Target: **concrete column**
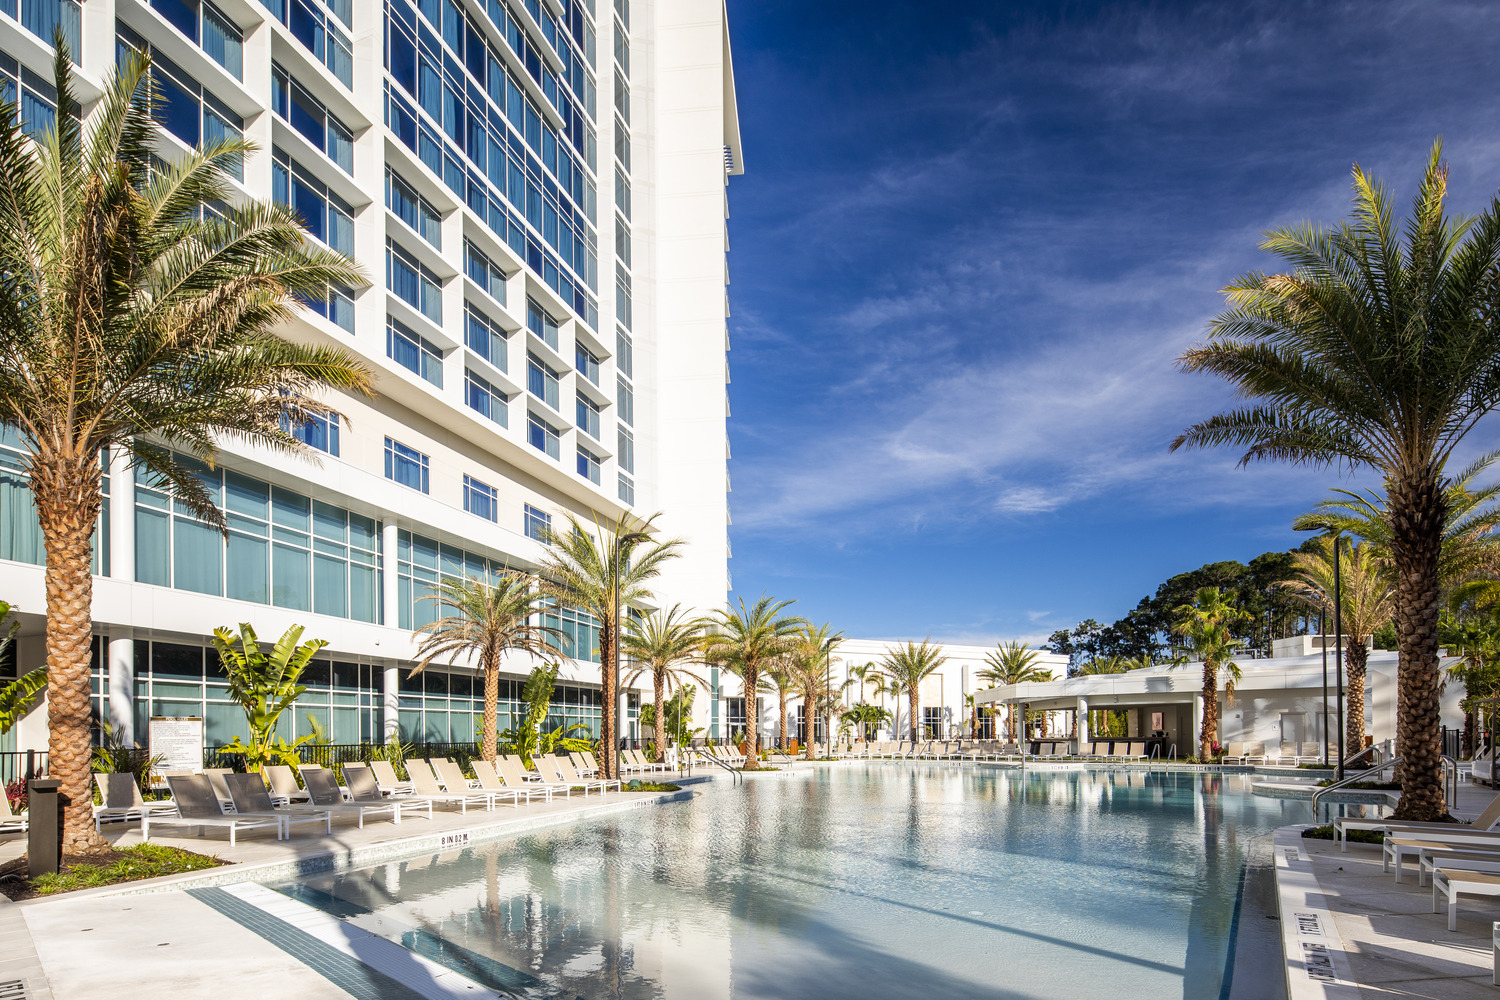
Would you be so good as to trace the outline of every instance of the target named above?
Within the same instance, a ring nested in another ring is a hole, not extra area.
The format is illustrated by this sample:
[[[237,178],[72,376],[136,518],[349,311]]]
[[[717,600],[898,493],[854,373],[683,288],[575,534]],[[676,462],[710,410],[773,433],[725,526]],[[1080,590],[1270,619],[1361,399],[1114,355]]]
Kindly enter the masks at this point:
[[[1088,704],[1086,698],[1078,697],[1076,706],[1077,730],[1077,738],[1080,748],[1091,739],[1088,722]]]
[[[389,627],[399,627],[400,618],[398,609],[399,593],[398,561],[397,554],[398,545],[397,526],[394,521],[388,520],[382,523],[382,623]],[[391,687],[386,690],[389,696]]]
[[[1192,731],[1187,737],[1186,742],[1191,749],[1183,751],[1185,756],[1197,756],[1201,750],[1200,735],[1202,731],[1205,715],[1205,705],[1203,693],[1199,692],[1194,694],[1193,703],[1193,722]]]
[[[135,561],[134,475],[127,457],[121,449],[113,449],[110,454],[109,471],[110,483],[109,544],[110,579],[134,581]]]
[[[110,636],[107,648],[107,669],[109,720],[117,737],[127,745],[135,742],[133,702],[135,670],[134,653],[134,639],[128,634]]]
[[[395,739],[399,731],[399,667],[388,661],[384,668],[384,686],[382,712],[383,731],[385,743]]]

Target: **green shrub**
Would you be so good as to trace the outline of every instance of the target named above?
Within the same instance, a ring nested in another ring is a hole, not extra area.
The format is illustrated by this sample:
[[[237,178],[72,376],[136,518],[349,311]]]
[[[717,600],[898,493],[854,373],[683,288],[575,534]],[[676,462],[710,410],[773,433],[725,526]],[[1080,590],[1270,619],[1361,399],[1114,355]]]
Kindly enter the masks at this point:
[[[1384,834],[1380,831],[1351,829],[1346,832],[1346,839],[1350,842],[1380,845],[1384,842]],[[1305,829],[1301,835],[1306,839],[1335,840],[1336,834],[1332,823]]]
[[[123,849],[115,860],[105,865],[83,863],[73,865],[60,872],[38,876],[30,885],[38,895],[46,895],[211,868],[222,864],[218,859],[158,844],[145,843]]]

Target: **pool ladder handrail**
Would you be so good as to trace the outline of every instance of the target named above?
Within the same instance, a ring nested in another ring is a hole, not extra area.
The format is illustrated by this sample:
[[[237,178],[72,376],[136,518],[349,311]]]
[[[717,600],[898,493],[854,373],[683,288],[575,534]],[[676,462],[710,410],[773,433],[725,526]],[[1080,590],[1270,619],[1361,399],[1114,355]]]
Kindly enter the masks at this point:
[[[1456,806],[1458,778],[1458,762],[1455,758],[1443,753],[1440,757],[1440,761],[1444,774],[1443,780],[1446,804],[1450,807]]]
[[[719,758],[702,748],[693,748],[693,752],[699,756],[708,760],[731,773],[732,779],[732,787],[739,785],[744,780],[742,774],[737,770]]]
[[[1314,793],[1311,799],[1314,823],[1317,821],[1319,800],[1323,794],[1345,787],[1353,783],[1378,774],[1402,762],[1404,757],[1396,757],[1349,776],[1328,786],[1319,787]]]

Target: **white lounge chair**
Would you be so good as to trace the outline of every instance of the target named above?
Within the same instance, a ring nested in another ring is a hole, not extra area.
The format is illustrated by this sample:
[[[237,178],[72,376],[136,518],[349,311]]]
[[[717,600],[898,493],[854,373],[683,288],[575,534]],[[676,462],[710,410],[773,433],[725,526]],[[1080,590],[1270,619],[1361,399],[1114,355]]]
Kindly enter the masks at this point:
[[[495,766],[507,785],[513,784],[525,787],[546,789],[553,793],[561,792],[570,799],[572,786],[557,781],[555,777],[549,780],[538,772],[531,772],[526,768],[523,760],[518,755],[502,755],[496,758]]]
[[[1440,865],[1432,873],[1433,904],[1432,913],[1440,912],[1440,899],[1447,897],[1448,915],[1447,927],[1451,931],[1456,931],[1458,900],[1460,894],[1500,896],[1500,873],[1468,871],[1446,868]]]
[[[514,808],[519,806],[519,795],[516,791],[508,789],[493,790],[483,787],[483,783],[477,780],[471,785],[455,762],[444,761],[430,761],[445,789],[451,792],[459,792],[463,794],[486,796],[486,809],[492,809],[495,802],[509,798]]]
[[[3,787],[0,787],[0,833],[16,832],[23,833],[28,830],[28,816],[24,813],[17,814],[11,810],[8,797],[5,793]]]
[[[612,784],[616,790],[621,790],[622,784],[618,779],[600,779],[586,778],[579,774],[573,765],[571,759],[566,756],[541,755],[537,758],[539,769],[552,768],[565,783],[584,786],[586,798],[590,789],[597,788],[602,794],[606,793]]]
[[[388,797],[406,796],[413,794],[415,790],[412,782],[400,780],[391,762],[380,760],[369,761],[369,767],[382,794]]]
[[[262,770],[268,782],[271,797],[276,804],[285,805],[300,801],[304,803],[311,803],[311,798],[306,789],[299,786],[291,768],[286,765],[266,765]]]
[[[463,784],[457,789],[444,790],[439,784],[437,778],[428,761],[411,759],[406,762],[408,772],[416,791],[416,796],[433,804],[442,803],[457,805],[462,813],[466,814],[468,804],[483,804],[488,811],[493,808],[494,798],[490,793],[469,791]]]
[[[104,822],[138,820],[148,813],[163,815],[174,815],[177,809],[171,801],[161,801],[148,803],[144,801],[134,775],[127,773],[95,773],[94,777],[104,804],[93,807],[97,833]]]
[[[258,773],[237,774],[229,773],[224,776],[226,786],[231,796],[237,815],[258,815],[281,814],[285,834],[289,838],[291,825],[299,823],[322,823],[325,827],[325,834],[331,834],[331,810],[311,805],[287,806],[278,809],[273,802],[263,776]]]
[[[390,815],[393,824],[400,824],[402,809],[400,804],[387,802],[351,802],[345,800],[344,792],[337,783],[331,771],[320,767],[303,767],[302,774],[313,803],[321,808],[330,810],[334,816],[355,816],[359,828],[363,828],[366,816]]]
[[[1426,840],[1443,841],[1470,834],[1492,832],[1500,821],[1500,795],[1497,795],[1471,824],[1462,824],[1384,819],[1372,819],[1349,817],[1339,817],[1334,820],[1335,833],[1339,839],[1341,852],[1347,851],[1347,834],[1349,830],[1365,830],[1384,831],[1387,835],[1419,837]]]
[[[523,781],[514,784],[503,781],[492,763],[476,758],[473,765],[480,788],[493,793],[510,793],[518,806],[520,796],[525,796],[527,803],[538,797],[550,802],[552,792],[551,788],[537,786]]]

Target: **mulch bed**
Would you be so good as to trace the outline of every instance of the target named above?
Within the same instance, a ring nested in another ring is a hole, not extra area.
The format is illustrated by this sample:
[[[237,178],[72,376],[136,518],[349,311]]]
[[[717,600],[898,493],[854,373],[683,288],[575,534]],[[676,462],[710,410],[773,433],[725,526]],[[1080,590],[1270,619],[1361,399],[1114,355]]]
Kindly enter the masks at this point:
[[[65,874],[77,867],[104,868],[115,865],[130,865],[138,870],[139,874],[127,874],[100,884],[112,884],[219,866],[231,863],[224,860],[177,849],[169,849],[186,864],[153,865],[141,862],[140,856],[136,851],[108,848],[97,851],[63,856],[60,873]],[[48,895],[59,895],[66,891],[42,892],[29,881],[27,856],[23,855],[0,865],[0,893],[15,902]],[[95,888],[99,885],[80,885],[75,888]]]

